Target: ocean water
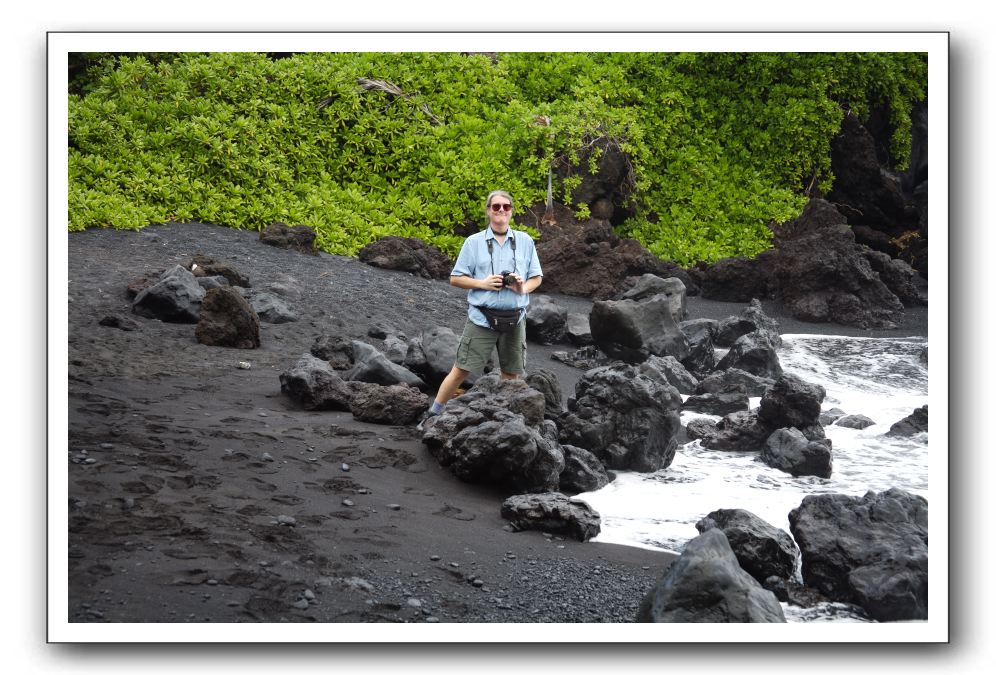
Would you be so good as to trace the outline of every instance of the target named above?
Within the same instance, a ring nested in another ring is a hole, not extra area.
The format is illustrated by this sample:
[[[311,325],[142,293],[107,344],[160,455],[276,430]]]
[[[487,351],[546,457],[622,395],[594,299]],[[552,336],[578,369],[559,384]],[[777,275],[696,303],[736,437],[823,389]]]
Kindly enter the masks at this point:
[[[824,387],[827,393],[822,409],[838,408],[849,414],[862,414],[876,423],[860,431],[831,424],[825,427],[826,434],[833,442],[833,472],[831,478],[795,477],[756,461],[756,453],[723,452],[703,448],[697,440],[680,447],[671,466],[655,473],[618,472],[617,479],[601,490],[577,495],[601,514],[602,529],[596,541],[681,552],[685,544],[699,534],[694,524],[713,510],[741,508],[790,533],[788,515],[808,494],[839,493],[862,497],[868,490],[879,492],[896,486],[929,499],[927,432],[908,438],[891,438],[884,436],[893,424],[928,402],[927,364],[920,357],[927,343],[925,338],[865,338],[783,334],[783,344],[778,353],[784,371]],[[834,604],[803,611],[783,604],[788,621],[866,621],[846,606]],[[682,412],[682,424],[697,417],[719,420],[717,416]],[[751,407],[756,407],[761,399],[751,399]]]

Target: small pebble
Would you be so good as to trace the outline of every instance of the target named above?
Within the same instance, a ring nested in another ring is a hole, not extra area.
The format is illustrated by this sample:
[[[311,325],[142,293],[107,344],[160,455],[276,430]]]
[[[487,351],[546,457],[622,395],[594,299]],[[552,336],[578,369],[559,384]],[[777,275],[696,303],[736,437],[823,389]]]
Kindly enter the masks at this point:
[[[97,460],[93,458],[88,458],[83,461],[84,464],[94,464],[98,461]]]
[[[303,599],[294,603],[293,606],[298,609],[308,609],[310,606],[310,604],[307,600]]]
[[[315,600],[316,598],[315,594],[310,589],[306,589],[303,593],[304,597],[308,600]]]
[[[414,598],[410,598],[407,600],[407,604],[412,607],[417,608],[421,608],[422,604],[420,600]]]
[[[214,579],[208,579],[206,583],[209,585],[214,586],[218,585],[218,580]]]
[[[429,557],[431,561],[438,561],[442,558],[438,555],[433,555]]]
[[[251,369],[251,363],[246,361],[240,361],[236,366],[240,369]]]
[[[391,510],[397,511],[401,509],[401,506],[398,504],[389,504],[388,503],[387,508]]]
[[[109,450],[114,448],[114,445],[109,443],[101,443],[99,447],[105,450]]]
[[[341,470],[345,472],[347,472],[350,470],[350,466],[348,464],[344,463],[341,466]]]
[[[485,582],[480,579],[476,579],[472,582],[475,587],[479,588],[483,587]]]
[[[342,503],[343,506],[352,507],[355,505],[353,501],[349,499],[344,499],[343,498]]]
[[[296,526],[296,519],[290,516],[284,515],[279,515],[277,518],[277,523],[281,525]]]
[[[449,565],[454,568],[459,568],[460,566],[461,565],[457,562],[450,562]]]
[[[433,616],[429,616],[425,618],[425,622],[430,623],[438,623],[439,621],[438,617]]]
[[[270,462],[274,462],[275,461],[273,457],[268,452],[264,452],[261,457],[262,461]]]

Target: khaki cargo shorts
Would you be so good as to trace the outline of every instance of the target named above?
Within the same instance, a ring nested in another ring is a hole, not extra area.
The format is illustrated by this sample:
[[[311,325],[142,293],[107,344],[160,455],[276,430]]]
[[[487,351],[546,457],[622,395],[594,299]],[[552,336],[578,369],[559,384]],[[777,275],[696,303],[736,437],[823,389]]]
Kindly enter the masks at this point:
[[[455,367],[476,374],[482,373],[496,347],[498,352],[498,360],[501,371],[510,374],[524,375],[526,356],[525,321],[523,317],[513,332],[503,334],[477,325],[468,319],[458,344]]]

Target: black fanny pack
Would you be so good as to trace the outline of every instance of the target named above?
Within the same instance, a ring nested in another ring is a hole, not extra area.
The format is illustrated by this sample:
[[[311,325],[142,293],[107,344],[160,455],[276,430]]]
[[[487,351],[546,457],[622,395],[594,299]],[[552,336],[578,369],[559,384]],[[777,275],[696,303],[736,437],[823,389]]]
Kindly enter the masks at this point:
[[[476,306],[480,310],[487,320],[490,329],[500,333],[508,333],[513,332],[518,324],[521,315],[519,309],[505,310],[499,310]]]

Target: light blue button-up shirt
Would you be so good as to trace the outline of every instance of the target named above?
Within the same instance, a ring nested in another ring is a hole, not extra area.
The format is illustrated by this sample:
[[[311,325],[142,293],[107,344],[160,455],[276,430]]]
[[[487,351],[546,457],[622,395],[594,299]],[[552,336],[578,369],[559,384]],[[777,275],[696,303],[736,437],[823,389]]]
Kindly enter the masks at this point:
[[[506,271],[515,272],[525,280],[543,275],[533,240],[526,233],[509,229],[504,243],[500,246],[490,227],[470,236],[465,240],[450,276],[466,276],[481,280],[492,274],[500,274]],[[498,291],[474,289],[468,290],[467,300],[469,304],[468,317],[474,323],[482,327],[489,327],[485,317],[475,306],[506,310],[517,308],[524,310],[529,304],[529,293],[516,293],[506,287]],[[493,240],[490,255],[487,244],[488,240]],[[515,240],[515,250],[511,249],[513,236]]]

